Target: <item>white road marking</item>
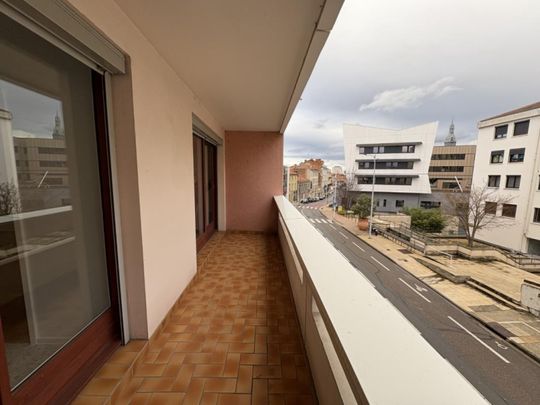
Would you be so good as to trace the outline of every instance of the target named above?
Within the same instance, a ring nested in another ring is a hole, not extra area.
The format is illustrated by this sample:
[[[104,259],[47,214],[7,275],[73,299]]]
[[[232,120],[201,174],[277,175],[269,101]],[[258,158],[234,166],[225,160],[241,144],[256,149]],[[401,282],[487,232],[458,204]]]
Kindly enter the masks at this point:
[[[321,223],[323,222],[319,219],[315,219],[315,220],[317,223]]]
[[[510,362],[505,358],[499,354],[499,353],[489,346],[475,335],[467,329],[457,321],[450,316],[448,316],[448,318],[466,332],[476,340],[484,346],[494,354],[506,363],[509,364]]]
[[[328,222],[324,219],[321,219],[321,222],[326,224]]]
[[[431,301],[422,294],[409,284],[401,278],[398,279],[414,292],[420,296],[422,298],[429,303],[431,303]]]
[[[314,219],[310,218],[309,217],[310,222],[315,223]]]
[[[336,229],[333,225],[329,224],[329,225],[332,229],[336,230]]]
[[[422,292],[424,292],[429,291],[427,289],[415,283],[415,287],[417,291]]]
[[[340,231],[337,232],[346,239],[349,239],[347,236]]]
[[[353,241],[353,245],[354,245],[359,249],[364,252],[365,250],[361,247],[355,243]]]
[[[391,271],[388,267],[383,264],[375,258],[372,255],[371,258],[372,259],[382,267],[388,271]]]
[[[508,346],[506,346],[503,344],[497,341],[495,341],[495,344],[500,348],[504,350],[507,350],[508,348]]]

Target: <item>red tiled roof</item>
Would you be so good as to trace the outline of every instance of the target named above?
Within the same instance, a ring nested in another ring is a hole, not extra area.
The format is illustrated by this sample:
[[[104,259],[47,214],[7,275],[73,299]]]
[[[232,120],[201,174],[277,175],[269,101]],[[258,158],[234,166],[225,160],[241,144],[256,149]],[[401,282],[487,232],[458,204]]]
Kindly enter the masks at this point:
[[[494,116],[481,120],[480,122],[488,121],[489,120],[506,116],[518,113],[536,109],[540,108],[540,102],[536,102],[510,111]]]

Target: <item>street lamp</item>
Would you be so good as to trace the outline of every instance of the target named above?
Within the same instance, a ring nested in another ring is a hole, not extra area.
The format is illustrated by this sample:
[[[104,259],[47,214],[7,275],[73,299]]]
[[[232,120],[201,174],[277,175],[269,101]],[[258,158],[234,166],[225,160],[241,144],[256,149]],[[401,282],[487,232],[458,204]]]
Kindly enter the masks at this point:
[[[372,233],[373,221],[374,202],[375,184],[376,163],[376,159],[377,155],[375,154],[371,155],[365,154],[361,154],[368,157],[372,157],[373,161],[372,185],[371,196],[370,218],[369,223],[368,238],[371,238]]]
[[[372,185],[371,199],[370,216],[368,238],[371,238],[372,233],[373,219],[374,201],[375,181],[376,160],[376,156],[374,153],[373,158],[373,164]]]

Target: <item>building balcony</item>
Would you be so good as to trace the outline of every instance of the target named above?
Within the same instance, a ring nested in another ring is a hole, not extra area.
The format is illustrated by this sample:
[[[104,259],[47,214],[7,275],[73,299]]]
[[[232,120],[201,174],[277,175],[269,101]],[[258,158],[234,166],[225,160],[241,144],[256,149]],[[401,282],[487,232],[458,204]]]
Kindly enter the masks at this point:
[[[149,341],[133,341],[118,350],[87,385],[73,403],[162,403],[264,403],[381,404],[402,403],[473,404],[485,402],[478,392],[426,342],[414,327],[385,299],[374,288],[282,195],[274,199],[279,211],[278,234],[233,232],[216,233],[199,253],[197,274]]]
[[[101,403],[128,403],[168,401],[172,403],[225,403],[235,404],[266,403],[317,403],[316,396],[296,311],[278,238],[275,234],[228,232],[215,233],[198,255],[198,273],[169,313],[158,330],[149,341],[133,341],[118,350],[87,385],[76,400],[74,404]]]

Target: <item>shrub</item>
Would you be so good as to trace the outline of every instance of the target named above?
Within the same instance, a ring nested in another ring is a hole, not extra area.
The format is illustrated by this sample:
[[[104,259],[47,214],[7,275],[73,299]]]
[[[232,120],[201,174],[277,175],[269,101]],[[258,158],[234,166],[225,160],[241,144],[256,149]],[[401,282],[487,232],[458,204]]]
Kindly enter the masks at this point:
[[[417,230],[424,232],[435,233],[440,233],[444,228],[446,224],[446,221],[439,208],[438,209],[409,208],[403,211],[411,217],[411,228]]]
[[[351,208],[355,215],[362,219],[366,218],[370,215],[371,209],[371,198],[366,195],[362,195],[355,203]]]

